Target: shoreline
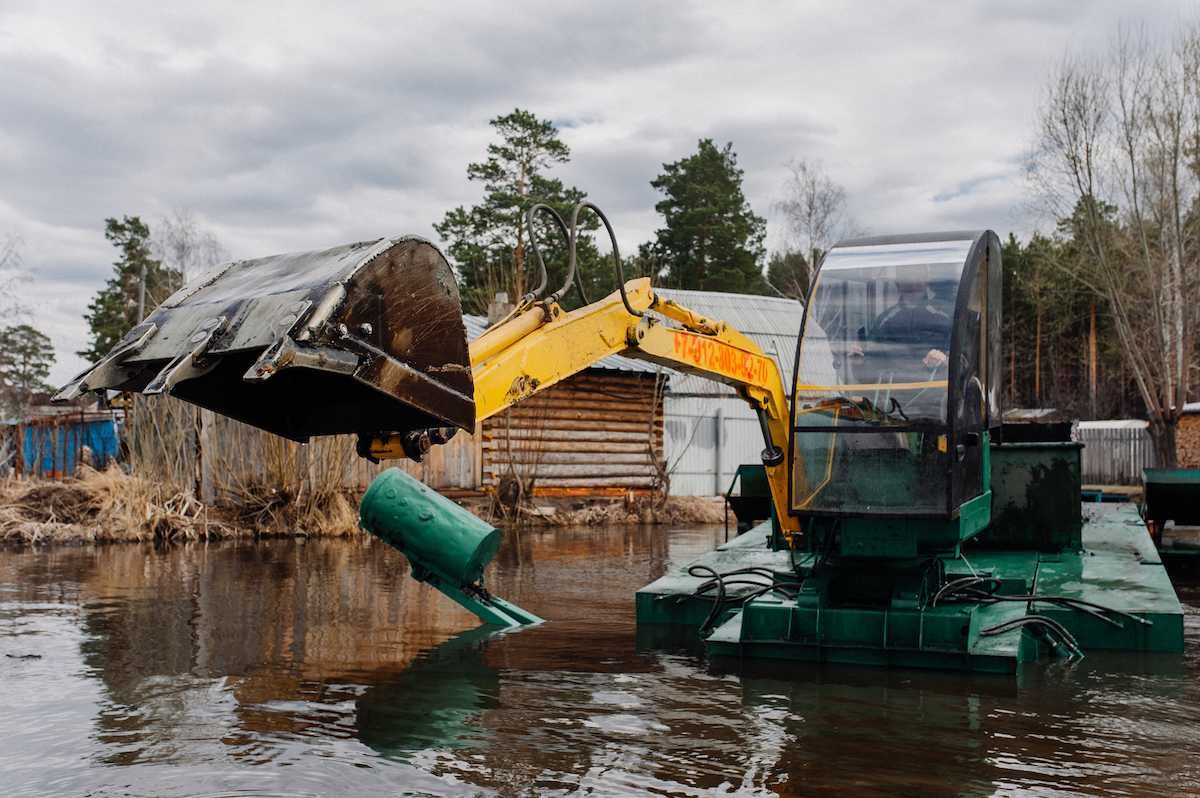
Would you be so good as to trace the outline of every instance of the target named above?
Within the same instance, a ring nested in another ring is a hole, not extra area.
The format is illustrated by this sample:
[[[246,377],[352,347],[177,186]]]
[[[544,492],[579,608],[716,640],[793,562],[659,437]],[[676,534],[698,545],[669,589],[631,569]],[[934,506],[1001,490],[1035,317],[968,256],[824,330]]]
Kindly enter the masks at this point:
[[[88,469],[72,480],[10,479],[0,483],[0,549],[16,550],[54,546],[103,545],[122,543],[170,543],[281,539],[348,538],[366,534],[358,527],[357,504],[360,497],[341,490],[299,495],[264,486],[217,505],[204,504],[186,492],[114,469],[101,472]],[[716,524],[724,523],[724,504],[720,497],[671,497],[656,503],[648,495],[622,497],[575,498],[570,501],[538,498],[536,506],[520,508],[515,518],[491,518],[492,497],[475,497],[457,502],[499,528],[548,528],[574,526],[616,526]]]

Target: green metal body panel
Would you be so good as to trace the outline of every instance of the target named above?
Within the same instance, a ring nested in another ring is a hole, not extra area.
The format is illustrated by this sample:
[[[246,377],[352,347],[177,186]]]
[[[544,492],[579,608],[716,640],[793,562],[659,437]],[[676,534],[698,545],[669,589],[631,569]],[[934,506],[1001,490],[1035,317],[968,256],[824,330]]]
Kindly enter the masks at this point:
[[[1081,545],[1081,443],[1021,443],[991,446],[992,523],[979,541],[989,547],[1029,549],[1041,551],[1078,550]]]
[[[1042,603],[948,604],[921,608],[900,606],[897,600],[884,607],[837,607],[830,603],[827,584],[818,579],[793,602],[778,596],[761,596],[742,606],[725,609],[705,643],[710,655],[717,658],[772,659],[1011,673],[1022,663],[1049,655],[1049,649],[1030,633],[1018,630],[981,638],[980,629],[1032,612],[1057,619],[1071,631],[1085,651],[1182,652],[1183,643],[1183,610],[1146,530],[1132,505],[1089,505],[1081,550],[1048,553],[968,547],[961,558],[943,557],[947,580],[975,573],[994,575],[1004,583],[999,593],[1075,596],[1150,620],[1151,626],[1125,620],[1119,628],[1082,611]],[[643,642],[651,640],[648,627],[673,628],[675,639],[696,635],[712,604],[692,595],[700,579],[687,576],[688,564],[642,589],[637,596],[637,616]],[[694,561],[722,572],[751,565],[789,571],[789,552],[769,549],[767,524]],[[799,572],[808,573],[814,560],[809,556],[796,560]]]
[[[877,559],[909,559],[924,555],[956,550],[960,543],[970,539],[986,528],[990,517],[992,497],[989,491],[962,504],[957,516],[950,518],[886,518],[848,517],[837,521],[840,555],[850,558]]]
[[[1067,628],[1085,651],[1181,652],[1183,644],[1183,611],[1152,541],[1134,505],[1080,503],[1078,444],[1017,444],[991,447],[990,492],[963,504],[956,519],[841,519],[837,562],[820,567],[821,540],[813,539],[803,554],[785,551],[766,523],[643,588],[636,596],[640,643],[695,638],[713,608],[710,600],[694,595],[701,579],[686,574],[692,564],[703,564],[720,573],[752,566],[787,574],[803,583],[793,598],[774,593],[724,607],[703,643],[714,659],[769,659],[1013,673],[1021,663],[1052,654],[1044,638],[1018,628],[985,637],[982,630],[1030,614],[1052,617]],[[1149,621],[1143,624],[1111,613],[1106,621],[1089,612],[1042,601],[931,603],[931,594],[948,581],[974,575],[995,577],[1000,595],[1062,596],[1092,602]]]
[[[415,572],[419,569],[457,586],[477,582],[500,546],[501,536],[498,530],[399,469],[391,468],[380,474],[367,489],[360,504],[360,522],[362,527],[402,552],[410,559]]]
[[[1144,498],[1147,518],[1156,522],[1161,530],[1166,521],[1172,521],[1181,526],[1200,525],[1200,469],[1181,469],[1149,468],[1143,470]]]
[[[485,623],[498,626],[516,626],[541,622],[540,618],[479,589],[484,569],[497,552],[501,539],[500,531],[399,469],[391,468],[380,474],[367,489],[360,504],[360,526],[400,551],[409,559],[413,577],[431,585],[476,615]]]
[[[742,464],[737,469],[725,494],[725,501],[736,517],[738,533],[743,533],[758,523],[773,517],[773,503],[765,467],[760,464]]]
[[[826,535],[837,534],[838,552],[842,558],[905,561],[941,553],[956,553],[961,543],[975,537],[990,524],[993,502],[989,487],[991,480],[991,448],[989,435],[983,432],[981,439],[983,448],[982,471],[984,490],[981,495],[965,500],[951,515],[936,516],[890,517],[878,515],[849,513],[834,517],[814,515],[806,525],[813,533],[806,536],[809,551],[824,550]],[[921,466],[908,449],[899,449],[894,459],[875,457],[863,461],[862,473],[856,475],[854,493],[858,502],[888,506],[902,505],[904,498],[917,492],[917,483],[932,476],[922,473]]]

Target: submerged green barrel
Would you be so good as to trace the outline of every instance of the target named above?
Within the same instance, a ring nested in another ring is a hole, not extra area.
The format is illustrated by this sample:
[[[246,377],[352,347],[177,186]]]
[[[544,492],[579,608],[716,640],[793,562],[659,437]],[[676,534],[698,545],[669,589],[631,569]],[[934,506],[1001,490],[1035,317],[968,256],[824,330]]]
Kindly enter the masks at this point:
[[[413,575],[424,582],[436,577],[457,588],[479,581],[486,566],[497,552],[502,537],[498,530],[399,469],[391,468],[380,474],[367,489],[360,504],[360,526],[404,553],[413,567]]]

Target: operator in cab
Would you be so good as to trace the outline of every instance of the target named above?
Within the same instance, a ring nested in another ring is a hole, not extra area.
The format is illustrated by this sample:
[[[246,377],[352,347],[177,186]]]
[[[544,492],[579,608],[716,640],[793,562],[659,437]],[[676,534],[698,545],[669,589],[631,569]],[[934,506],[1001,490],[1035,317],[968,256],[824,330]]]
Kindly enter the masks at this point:
[[[850,355],[866,358],[862,370],[870,381],[885,383],[918,382],[929,379],[947,364],[952,325],[950,316],[936,305],[926,281],[902,277],[896,283],[897,301],[877,316],[865,337],[866,347],[851,344]]]

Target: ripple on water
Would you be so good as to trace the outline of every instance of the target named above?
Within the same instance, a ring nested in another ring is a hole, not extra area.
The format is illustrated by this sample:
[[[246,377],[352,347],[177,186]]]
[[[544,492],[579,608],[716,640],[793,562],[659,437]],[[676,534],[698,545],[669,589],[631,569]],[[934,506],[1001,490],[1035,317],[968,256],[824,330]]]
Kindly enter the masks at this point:
[[[551,620],[542,627],[497,637],[473,630],[470,616],[404,575],[404,560],[386,548],[357,541],[311,541],[178,547],[156,552],[134,546],[0,554],[0,765],[6,794],[205,796],[567,794],[747,795],[1040,794],[1146,795],[1200,793],[1200,614],[1189,606],[1186,657],[1153,660],[1096,656],[1073,668],[1039,668],[1014,681],[938,674],[792,666],[744,675],[709,672],[695,655],[637,650],[633,632],[631,595],[673,559],[683,560],[720,540],[721,530],[585,530],[530,531],[488,576],[495,590]]]

